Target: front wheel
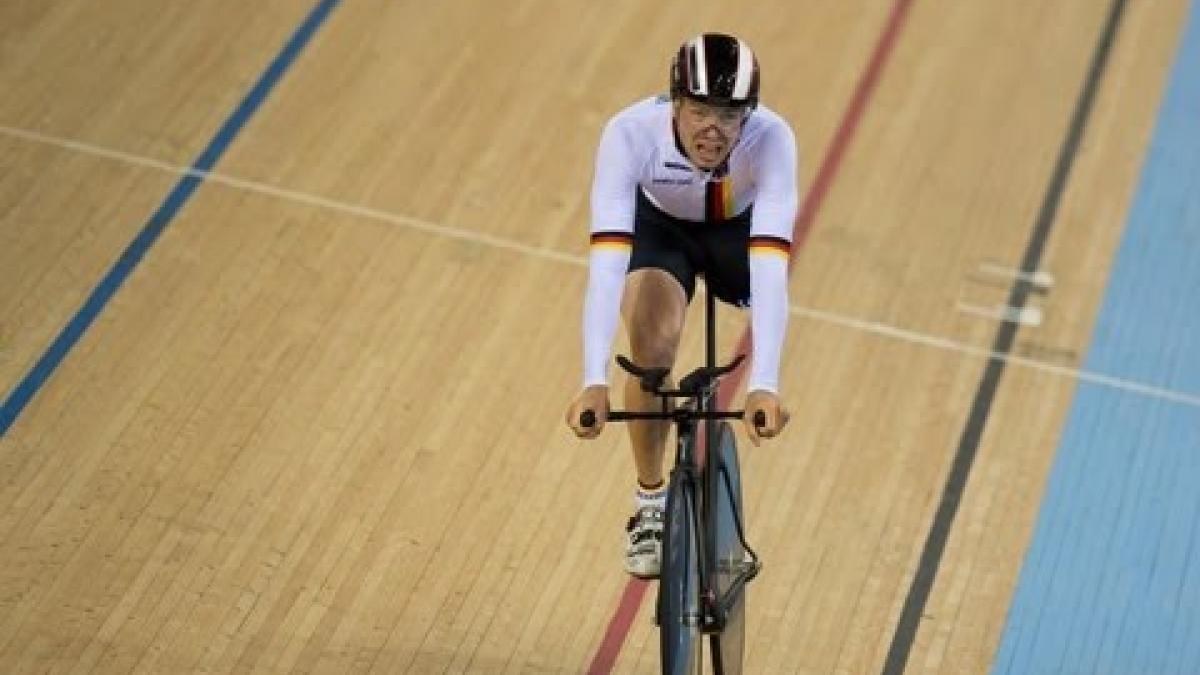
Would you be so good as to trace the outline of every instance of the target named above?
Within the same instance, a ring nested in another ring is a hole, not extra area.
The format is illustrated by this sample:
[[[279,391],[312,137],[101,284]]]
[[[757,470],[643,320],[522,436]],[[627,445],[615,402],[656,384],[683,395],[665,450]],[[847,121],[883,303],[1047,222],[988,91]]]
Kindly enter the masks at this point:
[[[660,576],[658,603],[658,619],[660,626],[662,672],[671,675],[697,675],[702,672],[702,658],[703,642],[700,626],[702,617],[699,596],[699,575],[698,524],[693,486],[677,472],[673,472],[667,495],[664,526],[663,559]]]
[[[748,579],[748,553],[743,544],[741,529],[743,524],[741,482],[735,435],[727,422],[715,425],[715,438],[716,462],[709,468],[717,470],[712,525],[712,534],[716,558],[713,567],[716,571],[716,591],[725,610],[725,624],[721,632],[712,636],[711,648],[715,672],[721,675],[739,675],[742,671],[745,642],[745,584]]]

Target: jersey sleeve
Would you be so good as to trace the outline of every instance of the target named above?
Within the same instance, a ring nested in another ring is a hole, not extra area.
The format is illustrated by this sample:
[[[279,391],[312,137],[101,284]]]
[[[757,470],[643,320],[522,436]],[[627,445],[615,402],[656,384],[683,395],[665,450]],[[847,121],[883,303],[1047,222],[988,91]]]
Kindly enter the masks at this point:
[[[794,224],[798,207],[797,172],[797,153],[794,135],[786,123],[779,119],[761,140],[759,168],[757,174],[757,190],[752,217],[749,253],[753,361],[747,391],[763,390],[778,393],[779,368],[788,319],[788,272]]]
[[[628,133],[618,117],[610,121],[602,134],[597,153],[591,196],[591,215],[588,289],[585,297],[582,326],[583,344],[583,387],[608,384],[607,370],[614,337],[619,320],[622,295],[633,243],[634,212],[637,186],[636,163]]]

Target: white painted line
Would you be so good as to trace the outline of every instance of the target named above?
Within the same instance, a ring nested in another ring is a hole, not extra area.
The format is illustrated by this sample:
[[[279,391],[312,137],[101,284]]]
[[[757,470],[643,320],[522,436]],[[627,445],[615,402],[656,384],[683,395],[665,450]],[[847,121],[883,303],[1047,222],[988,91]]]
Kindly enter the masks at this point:
[[[481,244],[580,267],[587,267],[586,258],[387,212],[212,172],[200,172],[184,167],[90,144],[8,126],[0,124],[0,135],[70,150],[131,165],[155,169],[176,175],[192,175],[239,189],[306,204],[438,235]],[[979,358],[996,359],[1015,365],[1192,407],[1200,408],[1200,396],[1161,388],[1009,354],[1004,354],[942,338],[923,334],[883,324],[793,305],[789,308],[791,314],[841,327]]]
[[[998,321],[1010,322],[1033,327],[1040,326],[1043,319],[1043,311],[1038,307],[1015,307],[1003,305],[1001,306],[987,307],[969,304],[959,301],[957,305],[958,310],[964,313],[971,314]]]
[[[1016,355],[998,352],[934,336],[809,308],[790,306],[790,313],[797,316],[894,339],[980,358],[1001,360],[1009,364],[1024,367],[1137,394],[1194,407],[1200,408],[1200,395],[1185,393],[1050,363]]]
[[[985,275],[1007,279],[1015,279],[1027,282],[1043,290],[1048,290],[1054,286],[1055,278],[1051,273],[1044,271],[1038,271],[1030,273],[991,262],[983,262],[978,269]]]
[[[298,191],[212,172],[201,171],[72,140],[57,138],[34,132],[0,125],[0,134],[108,159],[131,165],[158,170],[180,176],[193,176],[209,182],[228,186],[250,192],[400,226],[441,236],[513,251],[537,257],[575,265],[587,265],[587,258],[541,247],[537,247],[468,230],[450,227],[427,221]]]

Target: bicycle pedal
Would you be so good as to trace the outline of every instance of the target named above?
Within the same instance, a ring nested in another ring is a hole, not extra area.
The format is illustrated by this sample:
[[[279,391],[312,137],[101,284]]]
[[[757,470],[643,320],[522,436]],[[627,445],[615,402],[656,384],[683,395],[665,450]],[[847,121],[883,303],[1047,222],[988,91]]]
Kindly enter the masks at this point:
[[[755,579],[761,571],[763,566],[761,562],[757,561],[748,561],[745,565],[746,567],[745,579],[747,583]]]

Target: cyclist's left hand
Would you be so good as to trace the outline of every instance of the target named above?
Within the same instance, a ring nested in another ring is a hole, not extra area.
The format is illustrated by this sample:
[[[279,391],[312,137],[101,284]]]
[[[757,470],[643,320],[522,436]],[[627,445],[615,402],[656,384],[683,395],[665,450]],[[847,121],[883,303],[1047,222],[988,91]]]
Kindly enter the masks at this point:
[[[747,396],[744,408],[745,412],[743,419],[749,438],[756,446],[760,444],[762,439],[768,439],[777,436],[788,422],[790,415],[783,406],[777,394],[767,391],[758,390],[750,392]],[[758,427],[754,424],[755,411],[762,411],[765,416],[765,425]]]

